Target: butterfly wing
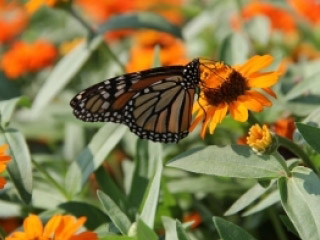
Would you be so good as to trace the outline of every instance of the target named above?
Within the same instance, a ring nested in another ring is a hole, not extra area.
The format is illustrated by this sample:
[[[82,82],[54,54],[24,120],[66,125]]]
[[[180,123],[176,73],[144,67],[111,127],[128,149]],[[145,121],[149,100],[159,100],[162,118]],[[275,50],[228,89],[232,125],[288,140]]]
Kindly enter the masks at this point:
[[[126,124],[132,132],[136,133],[139,137],[162,142],[177,142],[188,134],[188,130],[191,120],[191,111],[194,97],[195,85],[185,77],[192,77],[198,78],[198,72],[191,76],[191,70],[183,66],[171,66],[169,67],[163,67],[127,74],[104,81],[86,89],[75,96],[70,103],[74,110],[74,115],[81,120],[91,122],[99,121],[104,122],[116,122]]]

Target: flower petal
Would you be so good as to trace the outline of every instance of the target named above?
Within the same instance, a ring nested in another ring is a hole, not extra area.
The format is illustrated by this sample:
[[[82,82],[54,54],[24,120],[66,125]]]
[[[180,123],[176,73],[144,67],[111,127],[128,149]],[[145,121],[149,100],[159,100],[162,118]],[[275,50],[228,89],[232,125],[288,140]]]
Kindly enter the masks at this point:
[[[84,232],[77,235],[71,237],[69,240],[86,240],[90,239],[91,240],[97,240],[98,238],[97,239],[97,234],[93,232],[91,232],[87,231],[89,232]]]
[[[44,231],[43,236],[48,238],[52,236],[51,235],[55,232],[61,221],[62,217],[62,215],[56,215],[54,216],[49,220],[44,229]]]
[[[257,55],[248,60],[248,61],[241,66],[236,69],[245,77],[249,76],[253,73],[257,72],[265,68],[271,64],[273,60],[273,57],[269,55],[265,55],[261,56]]]
[[[0,189],[3,189],[6,183],[6,179],[2,177],[0,177]]]
[[[278,80],[280,76],[278,72],[268,72],[266,73],[256,73],[251,75],[248,79],[248,86],[252,88],[266,88],[270,87],[276,83],[277,83]]]
[[[247,90],[246,95],[249,97],[254,99],[259,102],[264,106],[270,107],[271,105],[272,107],[272,102],[262,94],[256,91],[252,90],[253,91],[248,91]]]
[[[203,117],[203,113],[201,112],[199,112],[197,116],[194,120],[189,128],[189,132],[192,132],[195,128],[200,122],[201,120],[202,122]]]
[[[14,232],[13,234],[5,238],[5,240],[24,240],[28,239],[26,233],[22,232]]]
[[[241,102],[237,101],[233,102],[232,102],[229,107],[231,115],[236,121],[244,122],[247,121],[248,117],[248,110]]]
[[[43,225],[40,219],[37,215],[31,214],[25,220],[23,224],[24,229],[26,234],[28,235],[27,239],[32,239],[39,238],[42,236],[43,230]]]
[[[261,112],[263,109],[263,105],[258,101],[254,98],[250,97],[250,95],[243,95],[239,97],[238,100],[239,101],[247,108],[252,111],[257,112]]]
[[[277,98],[276,93],[270,88],[263,88],[262,90],[264,91],[271,96],[275,98]]]

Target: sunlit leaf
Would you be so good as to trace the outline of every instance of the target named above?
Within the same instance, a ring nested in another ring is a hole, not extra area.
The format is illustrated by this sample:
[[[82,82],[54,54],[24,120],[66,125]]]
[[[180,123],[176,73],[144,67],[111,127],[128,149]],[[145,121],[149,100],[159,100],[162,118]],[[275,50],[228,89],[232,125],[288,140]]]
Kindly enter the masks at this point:
[[[281,201],[285,211],[302,239],[307,240],[313,240],[320,239],[320,179],[311,169],[299,166],[292,169],[292,177],[288,178],[280,178],[278,184],[279,189],[280,191]]]
[[[15,109],[18,105],[25,106],[29,106],[30,104],[30,102],[28,98],[24,97],[18,97],[16,98],[12,98],[14,99],[0,101],[0,120],[2,128],[6,128],[10,121],[13,113]]]
[[[148,227],[148,225],[144,223],[142,219],[139,219],[137,227],[137,238],[140,240],[158,240],[158,236],[157,235],[152,229]]]
[[[276,159],[273,155],[267,156],[260,156],[251,151],[248,146],[232,145],[230,146],[221,147],[215,146],[210,146],[189,150],[179,155],[170,161],[167,166],[179,168],[188,171],[198,173],[206,174],[229,177],[250,178],[276,178],[285,175],[284,171]]]

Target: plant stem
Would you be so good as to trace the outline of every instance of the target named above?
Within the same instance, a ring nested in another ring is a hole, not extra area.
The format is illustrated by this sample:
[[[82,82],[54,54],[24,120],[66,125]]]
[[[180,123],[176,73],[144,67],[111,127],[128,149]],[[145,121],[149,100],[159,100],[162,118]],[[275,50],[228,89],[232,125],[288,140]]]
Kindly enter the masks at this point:
[[[35,161],[32,158],[32,162],[33,164],[39,172],[40,172],[45,176],[47,180],[53,184],[57,189],[58,190],[59,190],[66,199],[70,200],[70,198],[68,194],[67,194],[65,190],[55,179],[51,177],[47,171],[40,165]]]
[[[272,207],[267,210],[269,211],[267,211],[273,226],[277,234],[278,239],[281,240],[288,240],[288,239],[284,230],[281,223],[276,215],[275,211],[273,207]]]
[[[274,151],[272,154],[277,160],[283,168],[285,170],[287,178],[288,177],[292,176],[291,175],[291,173],[288,168],[286,162],[283,158],[279,153],[278,151]]]
[[[280,145],[286,148],[296,155],[300,158],[302,159],[306,166],[310,168],[319,175],[320,174],[319,170],[314,164],[309,157],[297,144],[290,140],[281,136],[277,135],[277,137],[279,141],[279,145]]]
[[[89,32],[89,39],[91,39],[96,36],[99,35],[86,20],[82,18],[72,6],[71,6],[67,8],[67,11]],[[107,50],[109,55],[119,66],[124,73],[126,72],[125,67],[120,61],[110,48],[108,44],[104,41],[104,44]]]

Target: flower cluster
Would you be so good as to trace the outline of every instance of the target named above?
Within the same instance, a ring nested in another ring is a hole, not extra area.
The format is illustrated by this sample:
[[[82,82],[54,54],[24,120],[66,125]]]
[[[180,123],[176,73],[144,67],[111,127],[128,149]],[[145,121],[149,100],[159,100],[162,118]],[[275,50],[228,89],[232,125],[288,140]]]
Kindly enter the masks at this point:
[[[4,172],[8,163],[11,159],[12,158],[5,153],[5,152],[8,148],[8,145],[6,144],[0,146],[0,173]],[[6,183],[6,179],[2,177],[0,177],[0,189],[4,188],[4,186]]]

